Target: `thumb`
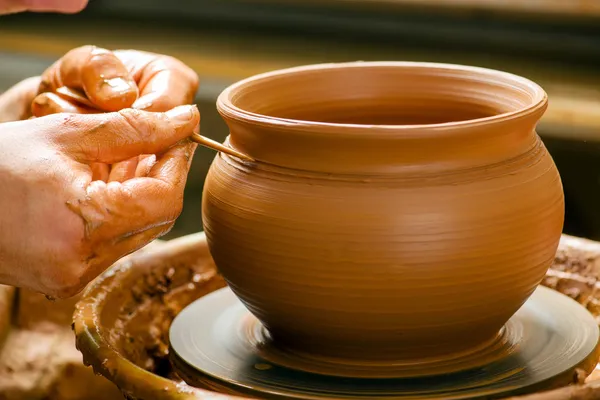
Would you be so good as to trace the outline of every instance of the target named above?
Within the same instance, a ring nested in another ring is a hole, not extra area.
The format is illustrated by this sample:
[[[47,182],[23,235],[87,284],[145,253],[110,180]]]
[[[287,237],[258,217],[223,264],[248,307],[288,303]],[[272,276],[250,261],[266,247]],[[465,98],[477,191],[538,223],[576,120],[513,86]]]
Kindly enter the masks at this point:
[[[132,109],[127,109],[111,113],[78,115],[80,114],[57,114],[42,118],[50,119],[46,131],[49,135],[49,139],[60,146],[62,150],[76,160],[85,163],[96,162],[112,164],[143,154],[156,154],[161,153],[183,139],[189,137],[199,124],[200,115],[196,105],[178,106],[168,112],[149,112]]]

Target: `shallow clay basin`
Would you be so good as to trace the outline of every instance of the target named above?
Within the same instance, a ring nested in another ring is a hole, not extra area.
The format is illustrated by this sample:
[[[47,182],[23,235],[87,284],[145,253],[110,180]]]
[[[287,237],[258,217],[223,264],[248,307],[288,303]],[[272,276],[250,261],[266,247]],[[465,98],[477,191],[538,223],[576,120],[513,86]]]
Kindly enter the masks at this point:
[[[84,361],[93,366],[94,370],[116,384],[128,399],[150,400],[201,399],[212,400],[229,399],[233,397],[191,387],[182,382],[173,372],[168,360],[168,332],[171,321],[189,302],[226,285],[216,270],[202,232],[156,245],[152,248],[123,260],[115,265],[89,287],[79,303],[74,316],[74,326],[79,350],[83,353]],[[543,283],[570,296],[588,308],[597,318],[600,313],[600,249],[600,243],[567,236],[563,236],[553,265]],[[576,373],[573,377],[574,385],[519,398],[524,399],[564,400],[569,399],[600,399],[600,375],[595,372],[587,378]]]

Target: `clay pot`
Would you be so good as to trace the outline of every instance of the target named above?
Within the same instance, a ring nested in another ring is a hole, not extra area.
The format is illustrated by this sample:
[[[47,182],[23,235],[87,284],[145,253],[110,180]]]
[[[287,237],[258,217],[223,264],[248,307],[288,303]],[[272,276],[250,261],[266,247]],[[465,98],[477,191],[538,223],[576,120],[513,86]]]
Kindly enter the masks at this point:
[[[120,261],[89,286],[78,305],[74,317],[74,326],[78,345],[86,364],[94,365],[94,370],[116,385],[128,399],[147,400],[233,400],[230,396],[188,386],[178,380],[166,379],[173,374],[167,361],[169,355],[161,350],[166,340],[172,318],[192,301],[223,286],[210,256],[204,234],[200,233],[165,242],[149,250],[143,249]],[[600,275],[597,267],[600,263],[600,243],[572,237],[563,236],[556,259],[543,284],[574,296],[598,319],[600,312]],[[556,390],[510,399],[529,400],[565,400],[598,398],[600,394],[600,375],[594,372],[583,385],[563,386],[567,383],[549,383],[546,387],[557,387]],[[592,368],[575,372],[571,382],[584,378]]]
[[[508,319],[520,308],[543,278],[555,255],[563,226],[564,201],[560,177],[535,128],[547,105],[547,95],[536,83],[508,73],[466,66],[400,62],[361,62],[300,67],[255,76],[227,88],[218,99],[218,110],[230,128],[229,145],[257,160],[248,163],[222,154],[215,158],[206,181],[203,198],[203,219],[210,250],[216,265],[236,295],[264,325],[276,343],[294,352],[358,361],[415,361],[430,357],[448,357],[475,350],[492,342]]]

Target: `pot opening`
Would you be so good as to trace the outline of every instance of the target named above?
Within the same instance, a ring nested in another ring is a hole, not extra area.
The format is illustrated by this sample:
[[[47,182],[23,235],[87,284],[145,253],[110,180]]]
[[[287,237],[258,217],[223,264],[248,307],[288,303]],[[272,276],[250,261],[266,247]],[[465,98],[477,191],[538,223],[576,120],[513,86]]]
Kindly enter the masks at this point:
[[[284,119],[337,124],[373,125],[419,125],[438,124],[465,121],[494,116],[503,112],[474,103],[448,101],[444,104],[433,104],[409,98],[400,99],[367,99],[351,100],[341,99],[333,103],[325,104],[305,104],[299,109],[294,107],[270,110],[267,114],[273,117]]]
[[[482,120],[531,110],[545,101],[545,93],[538,85],[526,79],[510,74],[486,69],[442,64],[389,62],[391,63],[360,63],[332,64],[295,68],[257,76],[240,82],[226,90],[219,100],[219,110],[235,118],[267,122],[304,122],[328,125],[379,126],[407,126],[432,125]]]

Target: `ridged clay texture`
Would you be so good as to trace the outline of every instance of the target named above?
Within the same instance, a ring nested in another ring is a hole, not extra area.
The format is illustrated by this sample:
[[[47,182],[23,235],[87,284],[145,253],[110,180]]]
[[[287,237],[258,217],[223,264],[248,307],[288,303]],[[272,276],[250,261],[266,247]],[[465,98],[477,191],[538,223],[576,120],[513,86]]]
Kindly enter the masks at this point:
[[[216,106],[230,128],[229,145],[257,160],[250,163],[221,154],[214,158],[203,193],[203,220],[211,254],[231,289],[265,326],[277,344],[308,357],[325,357],[353,362],[414,362],[458,355],[491,343],[508,319],[521,307],[543,278],[555,255],[563,226],[564,198],[558,170],[534,128],[548,106],[545,90],[529,80],[507,73],[468,66],[403,62],[358,62],[307,66],[258,75],[232,85],[221,94]]]

